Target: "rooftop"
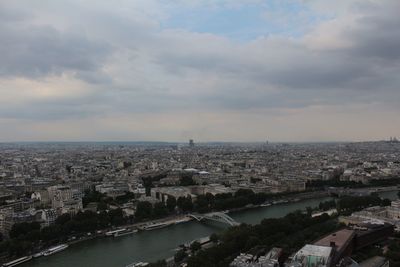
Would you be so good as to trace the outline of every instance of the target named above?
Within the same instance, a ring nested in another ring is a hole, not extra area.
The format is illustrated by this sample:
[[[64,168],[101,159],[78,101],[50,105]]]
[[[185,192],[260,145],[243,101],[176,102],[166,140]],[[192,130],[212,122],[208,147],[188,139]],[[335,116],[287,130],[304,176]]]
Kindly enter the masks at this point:
[[[342,229],[342,230],[337,231],[322,238],[315,242],[314,241],[314,245],[330,247],[333,242],[334,242],[336,249],[339,251],[354,237],[355,233],[353,230],[346,229]]]

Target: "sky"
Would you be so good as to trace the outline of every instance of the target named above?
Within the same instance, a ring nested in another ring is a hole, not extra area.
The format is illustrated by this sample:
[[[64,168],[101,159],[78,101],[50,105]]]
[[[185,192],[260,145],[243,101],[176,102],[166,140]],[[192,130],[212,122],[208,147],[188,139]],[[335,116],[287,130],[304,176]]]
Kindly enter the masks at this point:
[[[27,141],[185,141],[261,141],[290,142],[382,140],[400,134],[400,1],[396,0],[117,0],[40,0],[1,0],[0,5],[0,142]]]

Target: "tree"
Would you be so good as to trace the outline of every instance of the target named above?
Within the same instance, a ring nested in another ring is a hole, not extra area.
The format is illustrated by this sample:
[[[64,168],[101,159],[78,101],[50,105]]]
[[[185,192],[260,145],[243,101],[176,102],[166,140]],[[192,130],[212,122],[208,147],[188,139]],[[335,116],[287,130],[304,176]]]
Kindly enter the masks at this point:
[[[391,200],[389,199],[383,199],[381,203],[381,206],[390,206],[391,204]]]
[[[210,211],[210,205],[206,196],[204,195],[199,195],[196,200],[195,205],[196,211],[200,212],[201,213],[205,213]]]
[[[107,209],[107,204],[105,202],[101,201],[97,204],[97,210],[99,211],[103,211]]]
[[[169,212],[173,212],[175,209],[177,202],[175,197],[173,196],[168,196],[166,203],[167,208]]]
[[[201,245],[198,241],[194,241],[190,246],[190,251],[191,249],[192,253],[194,253],[199,250],[201,249]]]
[[[155,203],[153,210],[154,217],[158,218],[163,217],[166,215],[167,215],[167,210],[165,204],[161,202],[157,202],[159,203]]]
[[[17,223],[13,225],[11,229],[9,234],[11,238],[17,238],[21,237],[22,238],[28,234],[30,232],[34,230],[40,230],[40,224],[37,222],[33,222],[31,223]]]
[[[88,203],[93,202],[97,202],[101,201],[102,198],[105,198],[105,194],[103,194],[97,191],[85,190],[85,194],[83,198],[82,197],[83,206],[86,207]]]
[[[309,216],[313,215],[312,214],[313,209],[311,207],[307,206],[306,209],[307,215]]]
[[[249,250],[254,247],[260,244],[260,241],[258,237],[254,236],[250,236],[247,241],[245,246],[245,250]]]
[[[125,194],[121,196],[117,196],[116,198],[116,202],[120,204],[126,203],[131,200],[135,198],[135,194],[131,192],[125,192]]]
[[[214,233],[210,235],[210,241],[214,243],[214,244],[217,243],[218,243],[219,239],[218,235],[215,233]]]
[[[177,201],[177,205],[180,210],[184,212],[189,212],[193,210],[193,206],[192,199],[190,195],[186,196],[188,197],[179,197]]]
[[[250,189],[240,189],[235,193],[235,197],[247,196],[254,195],[254,192]]]
[[[62,225],[71,220],[71,217],[69,213],[65,213],[67,214],[63,214],[56,218],[55,223],[61,225]]]
[[[199,251],[187,259],[188,267],[219,266],[228,266],[232,256],[236,255],[244,251],[248,251],[261,245],[267,248],[277,246],[288,248],[295,250],[304,245],[304,243],[311,242],[320,236],[325,235],[339,229],[339,225],[327,215],[320,216],[313,218],[308,216],[300,211],[289,214],[283,218],[265,219],[258,225],[249,225],[243,224],[237,227],[228,228],[221,236],[221,242],[210,248]]]
[[[135,215],[135,217],[137,220],[150,219],[153,213],[153,208],[151,203],[147,201],[139,201],[137,205]]]
[[[183,261],[187,256],[187,253],[182,249],[179,250],[179,252],[178,250],[174,256],[174,261],[178,263],[179,262]]]
[[[41,238],[45,241],[49,241],[56,240],[60,237],[61,227],[60,225],[50,225],[50,226],[42,228],[41,231]]]
[[[111,224],[117,226],[121,225],[125,223],[125,219],[124,218],[122,209],[118,208],[119,209],[111,210],[109,211],[108,216],[109,214]],[[151,202],[150,205],[151,207]]]
[[[180,178],[180,183],[178,183],[182,186],[187,186],[194,185],[196,184],[193,179],[193,174],[189,172],[183,172],[185,173],[181,173]]]

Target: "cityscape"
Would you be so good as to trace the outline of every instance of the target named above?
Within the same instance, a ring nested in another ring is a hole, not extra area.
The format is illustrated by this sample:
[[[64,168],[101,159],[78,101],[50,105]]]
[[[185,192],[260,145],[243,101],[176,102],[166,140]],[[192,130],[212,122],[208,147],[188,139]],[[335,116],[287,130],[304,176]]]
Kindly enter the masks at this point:
[[[0,0],[0,267],[400,267],[400,0],[41,0]]]
[[[1,143],[0,171],[1,188],[0,230],[2,234],[1,253],[5,266],[26,262],[36,266],[67,266],[78,258],[83,267],[96,261],[88,256],[83,260],[80,254],[71,254],[67,264],[58,263],[57,258],[76,248],[96,242],[104,242],[109,246],[122,240],[128,242],[138,237],[145,239],[147,234],[172,229],[171,238],[189,231],[193,239],[185,239],[173,249],[165,248],[164,258],[152,253],[152,248],[143,247],[150,252],[132,251],[121,258],[123,266],[212,266],[211,257],[216,264],[229,261],[229,266],[317,266],[346,266],[364,263],[355,259],[375,260],[383,264],[396,260],[396,234],[400,227],[400,205],[398,184],[400,180],[400,142],[394,137],[386,141],[372,142],[338,143],[197,143],[192,139],[186,143],[140,142],[24,143]],[[284,213],[269,221],[261,216],[273,208],[282,209]],[[213,250],[220,250],[230,242],[241,242],[229,248],[224,258],[213,254]],[[304,231],[296,241],[286,242],[284,232]],[[213,233],[204,237],[201,230],[183,228],[186,224],[207,227]],[[250,224],[238,214],[246,217],[246,211],[260,213]],[[282,224],[289,228],[277,233],[279,220],[289,220]],[[256,227],[266,227],[265,232],[252,236],[250,231],[261,231]],[[386,251],[386,259],[379,250],[369,251],[381,245]],[[95,264],[96,266],[113,266],[113,261]],[[290,214],[291,206],[300,208]],[[250,234],[241,237],[241,230]],[[308,233],[313,227],[319,230]],[[370,254],[372,259],[363,259]],[[232,226],[234,230],[223,230]]]

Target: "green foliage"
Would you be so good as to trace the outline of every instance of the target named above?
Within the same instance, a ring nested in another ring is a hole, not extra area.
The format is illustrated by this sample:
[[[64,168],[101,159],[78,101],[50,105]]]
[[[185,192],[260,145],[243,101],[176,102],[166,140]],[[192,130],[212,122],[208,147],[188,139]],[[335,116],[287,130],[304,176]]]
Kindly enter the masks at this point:
[[[65,214],[64,214],[58,217],[57,218],[55,222],[56,224],[63,225],[66,223],[71,220],[71,215],[67,213]]]
[[[312,211],[313,211],[312,207],[307,206],[306,209],[307,215],[310,216],[312,215]]]
[[[382,206],[390,206],[391,204],[391,200],[386,198],[387,199],[383,199],[380,204]]]
[[[159,218],[164,217],[168,214],[167,208],[164,203],[160,202],[154,204],[153,213],[155,218]]]
[[[173,196],[169,196],[166,202],[166,205],[169,212],[173,212],[174,211],[177,204],[176,198]]]
[[[179,262],[183,261],[187,256],[187,252],[186,254],[185,250],[181,249],[182,250],[177,251],[175,255],[174,256],[174,261],[178,263]]]
[[[365,247],[355,253],[352,257],[355,261],[360,262],[364,261],[371,258],[375,256],[383,256],[382,252],[382,248],[380,248],[374,245],[370,245],[370,246]]]
[[[361,183],[363,182],[347,181],[341,181],[337,179],[332,179],[330,180],[317,180],[307,181],[306,184],[306,188],[312,188],[331,187],[339,187],[356,188],[360,188],[365,187],[367,186]]]
[[[198,241],[194,241],[190,246],[190,249],[193,253],[201,249],[201,245]]]
[[[319,210],[325,211],[331,209],[336,208],[337,204],[335,200],[328,200],[330,201],[325,201],[320,203],[319,206]]]
[[[187,186],[194,185],[196,184],[193,179],[193,173],[189,172],[185,172],[181,173],[179,181],[180,186]]]
[[[90,211],[78,212],[76,216],[72,217],[68,214],[61,215],[56,220],[55,224],[46,227],[40,228],[40,224],[36,223],[20,223],[14,224],[10,232],[10,240],[4,241],[0,243],[0,253],[7,252],[9,256],[21,256],[32,252],[34,248],[37,248],[43,245],[44,246],[59,242],[64,242],[70,235],[81,235],[111,226],[118,226],[126,223],[126,218],[123,217],[122,209],[116,209],[107,213],[105,212],[95,213]]]
[[[82,199],[83,206],[86,207],[88,203],[95,202],[99,202],[103,199],[106,198],[106,195],[101,193],[94,190],[85,190],[85,194],[83,198]]]
[[[119,204],[127,203],[129,201],[133,199],[135,199],[135,197],[134,193],[130,192],[126,192],[125,195],[119,196],[116,197],[115,201]]]
[[[352,212],[361,210],[367,207],[373,206],[377,206],[381,205],[383,201],[380,199],[378,195],[371,195],[367,196],[345,196],[340,198],[337,203],[337,208],[340,213],[349,214]]]
[[[319,236],[327,234],[339,228],[336,222],[332,221],[327,214],[313,218],[300,212],[296,212],[287,215],[283,218],[273,219],[264,219],[260,224],[252,226],[243,224],[237,227],[232,227],[228,229],[222,234],[221,243],[214,247],[199,251],[196,255],[188,258],[188,267],[215,266],[228,266],[234,256],[242,252],[248,251],[256,246],[260,246],[269,249],[275,246],[282,246],[290,251],[301,247],[306,242],[310,242]]]
[[[9,233],[10,237],[12,238],[16,238],[23,237],[29,233],[30,232],[36,230],[40,230],[40,224],[36,222],[31,222],[33,223],[18,223],[13,225]]]
[[[370,185],[373,186],[398,186],[396,185],[400,184],[400,177],[391,177],[387,179],[374,179],[369,182]]]
[[[392,177],[389,179],[372,179],[369,183],[368,185],[361,182],[349,181],[341,181],[337,179],[325,180],[318,180],[308,181],[306,184],[306,188],[311,188],[332,187],[337,187],[358,188],[368,187],[383,186],[395,186],[399,184],[400,184],[400,178],[398,177]]]
[[[193,211],[193,204],[192,199],[190,195],[186,196],[188,197],[179,197],[177,201],[177,206],[181,211],[185,212],[189,212]]]
[[[107,210],[107,206],[108,207],[106,203],[102,201],[100,201],[97,205],[97,210],[99,211],[103,211]]]
[[[152,217],[153,213],[153,207],[151,203],[147,201],[140,201],[142,202],[138,202],[136,209],[135,216],[136,219],[140,221],[140,220],[149,219]]]
[[[400,240],[396,239],[392,239],[385,254],[385,255],[390,261],[390,266],[400,266]]]
[[[219,236],[215,233],[214,233],[210,235],[210,240],[211,242],[216,243],[219,241]]]

